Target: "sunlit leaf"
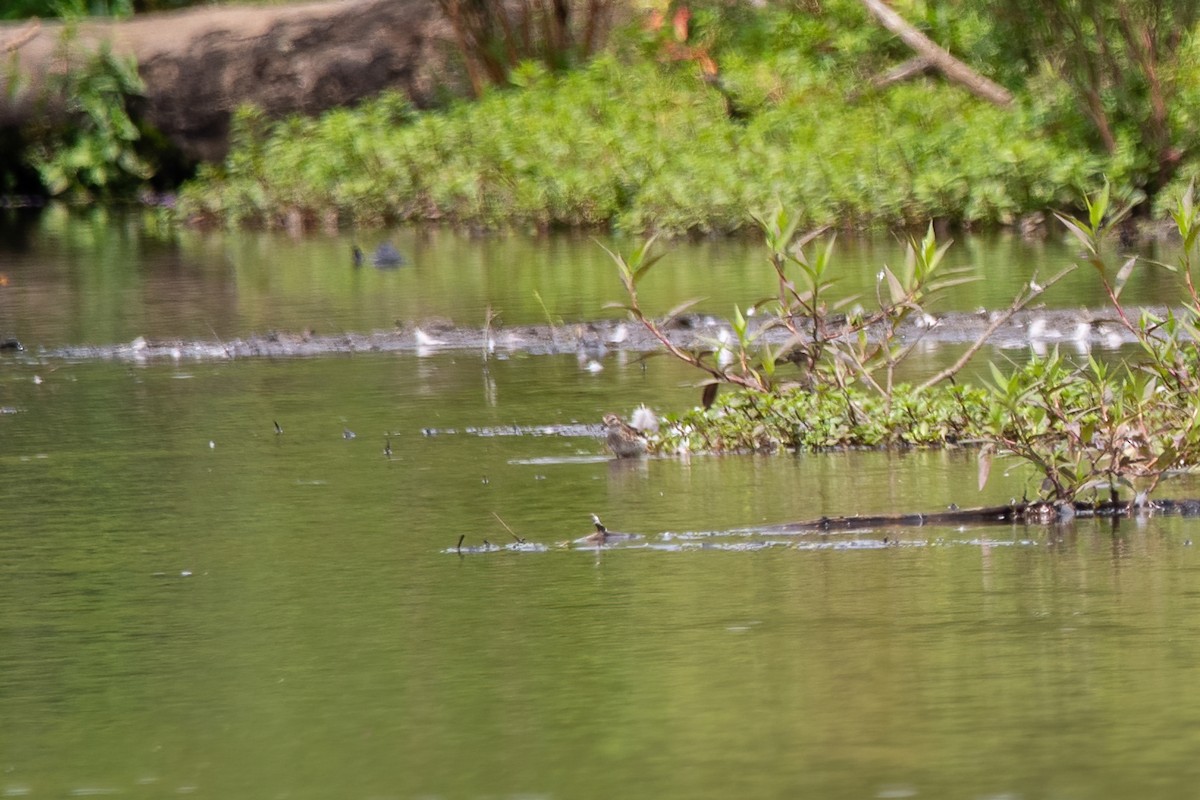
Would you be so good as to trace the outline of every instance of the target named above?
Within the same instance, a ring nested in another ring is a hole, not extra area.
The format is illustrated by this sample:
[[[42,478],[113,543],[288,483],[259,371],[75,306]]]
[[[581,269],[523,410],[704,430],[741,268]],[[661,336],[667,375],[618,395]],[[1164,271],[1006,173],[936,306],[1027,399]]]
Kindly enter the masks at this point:
[[[1138,260],[1137,256],[1132,256],[1125,262],[1117,273],[1114,279],[1114,296],[1119,297],[1133,271],[1133,269]]]
[[[901,302],[905,298],[906,293],[900,281],[894,274],[891,269],[885,266],[882,271],[882,273],[888,285],[891,301],[894,304]]]

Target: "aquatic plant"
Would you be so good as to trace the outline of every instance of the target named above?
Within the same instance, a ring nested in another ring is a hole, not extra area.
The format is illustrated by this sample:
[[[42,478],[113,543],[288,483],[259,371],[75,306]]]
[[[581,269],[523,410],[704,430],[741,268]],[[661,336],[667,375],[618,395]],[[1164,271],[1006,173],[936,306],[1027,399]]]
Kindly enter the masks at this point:
[[[806,451],[860,447],[864,448],[950,446],[975,440],[982,434],[988,399],[986,389],[948,385],[932,391],[919,391],[908,383],[895,385],[891,399],[856,387],[837,388],[825,385],[806,390],[796,386],[766,393],[751,391],[728,392],[717,397],[710,408],[697,408],[663,418],[659,432],[651,438],[657,451],[673,453]]]
[[[896,390],[896,370],[920,342],[919,330],[938,324],[926,307],[944,291],[971,279],[959,271],[945,271],[941,264],[950,243],[939,244],[931,224],[922,239],[909,238],[904,265],[896,269],[884,264],[878,272],[874,300],[833,295],[832,273],[834,236],[814,252],[805,250],[824,230],[798,236],[801,217],[777,205],[772,213],[751,216],[762,232],[776,280],[774,298],[754,304],[755,323],[737,306],[727,321],[728,336],[689,350],[673,343],[663,328],[692,304],[684,303],[666,313],[662,323],[642,309],[637,287],[661,256],[651,254],[653,237],[626,256],[608,250],[630,300],[620,307],[658,339],[670,354],[707,374],[705,385],[729,384],[758,392],[768,392],[794,384],[809,390],[825,387],[844,393],[859,386],[890,403]],[[927,389],[957,375],[993,331],[1066,274],[1065,270],[1041,283],[1032,278],[1005,311],[996,315],[988,328],[955,364],[936,374],[918,389]],[[780,373],[780,367],[790,363],[800,369],[797,377]],[[918,335],[902,335],[905,325],[918,330]]]
[[[1115,500],[1123,490],[1143,501],[1170,472],[1200,466],[1200,358],[1195,343],[1200,340],[1200,302],[1193,273],[1196,238],[1200,233],[1200,215],[1191,186],[1179,196],[1173,218],[1184,243],[1179,265],[1156,264],[1179,275],[1184,306],[1158,314],[1145,310],[1134,317],[1121,303],[1122,292],[1138,261],[1135,257],[1124,259],[1114,273],[1106,246],[1107,236],[1129,210],[1112,208],[1108,186],[1086,199],[1087,219],[1058,215],[1083,248],[1119,322],[1138,344],[1141,357],[1109,365],[1090,358],[1082,367],[1069,366],[1056,351],[1008,375],[994,366],[990,391],[994,407],[985,427],[987,442],[981,454],[981,480],[986,478],[992,453],[1012,455],[1034,466],[1043,477],[1041,492],[1052,499],[1068,501],[1087,491],[1107,491]]]
[[[1111,265],[1106,242],[1130,210],[1114,207],[1108,185],[1083,201],[1086,217],[1058,216],[1081,245],[1119,323],[1138,345],[1140,356],[1109,364],[1089,356],[1083,363],[1071,364],[1056,350],[1007,371],[992,363],[990,380],[979,386],[958,385],[953,379],[1002,321],[1077,267],[1071,266],[1040,284],[1035,276],[954,365],[917,384],[894,382],[895,369],[920,338],[921,325],[900,326],[912,317],[932,326],[922,304],[957,278],[937,272],[945,251],[931,231],[921,241],[910,240],[905,268],[880,270],[873,312],[862,309],[859,299],[833,296],[829,279],[832,241],[812,256],[804,253],[813,236],[797,237],[796,219],[781,210],[758,218],[777,277],[777,300],[756,307],[767,315],[752,326],[738,307],[726,323],[734,336],[691,350],[667,338],[663,327],[684,305],[657,319],[641,307],[636,288],[657,260],[648,241],[627,257],[610,252],[629,297],[625,310],[660,340],[667,352],[704,373],[704,386],[728,385],[736,389],[720,397],[707,391],[704,406],[666,419],[653,444],[663,451],[760,451],[860,447],[979,445],[980,484],[987,482],[995,456],[1009,456],[1032,467],[1042,480],[1034,492],[1052,502],[1075,502],[1084,492],[1107,493],[1114,503],[1124,493],[1140,504],[1173,471],[1200,466],[1200,297],[1194,274],[1196,241],[1200,234],[1200,212],[1190,188],[1180,196],[1173,217],[1185,245],[1178,266],[1156,265],[1179,274],[1183,308],[1133,315],[1120,298],[1138,260],[1133,257]],[[799,380],[784,379],[779,369],[789,361],[800,368]],[[785,345],[769,346],[770,332],[782,329],[790,335]]]

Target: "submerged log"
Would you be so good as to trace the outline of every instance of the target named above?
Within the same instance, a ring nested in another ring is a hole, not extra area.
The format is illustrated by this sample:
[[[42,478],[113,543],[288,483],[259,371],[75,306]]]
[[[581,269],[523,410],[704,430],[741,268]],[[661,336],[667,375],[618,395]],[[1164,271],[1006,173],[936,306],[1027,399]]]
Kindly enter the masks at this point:
[[[87,21],[73,26],[71,35],[61,22],[0,24],[0,47],[8,52],[9,68],[0,75],[0,127],[19,127],[41,113],[54,113],[61,100],[44,96],[45,78],[82,63],[105,44],[117,55],[135,57],[146,88],[140,114],[192,158],[220,161],[227,149],[230,118],[239,105],[252,103],[272,116],[315,112],[352,104],[390,88],[405,94],[417,107],[433,104],[437,90],[449,81],[450,33],[434,0],[336,0],[295,5],[208,7],[139,16],[126,21]]]
[[[1098,503],[1035,501],[996,506],[965,509],[956,508],[927,514],[822,517],[817,519],[753,529],[757,532],[786,534],[871,528],[968,524],[1029,524],[1046,525],[1067,523],[1079,518],[1124,518],[1140,516],[1200,516],[1200,500],[1157,500],[1138,504],[1132,501],[1107,501]]]

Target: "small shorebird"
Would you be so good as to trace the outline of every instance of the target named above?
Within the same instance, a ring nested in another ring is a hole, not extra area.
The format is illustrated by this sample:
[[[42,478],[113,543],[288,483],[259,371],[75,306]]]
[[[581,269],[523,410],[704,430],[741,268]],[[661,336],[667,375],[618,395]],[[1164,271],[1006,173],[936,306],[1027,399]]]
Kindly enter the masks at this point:
[[[608,530],[595,513],[591,515],[595,531],[587,536],[574,540],[572,544],[598,547],[615,542],[642,538],[639,534],[625,533]]]
[[[577,543],[597,546],[605,544],[612,534],[609,533],[596,514],[592,514],[592,518],[595,530],[592,534],[577,540]]]
[[[603,420],[606,430],[606,443],[617,458],[633,458],[645,455],[647,448],[645,438],[641,432],[626,423],[616,414],[610,413],[604,415]]]

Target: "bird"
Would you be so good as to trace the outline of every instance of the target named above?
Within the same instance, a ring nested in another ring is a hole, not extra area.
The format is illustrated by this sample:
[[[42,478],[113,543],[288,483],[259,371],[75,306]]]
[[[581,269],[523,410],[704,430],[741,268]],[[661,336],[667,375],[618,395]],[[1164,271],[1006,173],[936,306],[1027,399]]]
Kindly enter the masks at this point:
[[[593,513],[591,517],[595,529],[593,533],[581,538],[574,540],[573,544],[593,546],[599,546],[615,542],[632,540],[642,538],[637,534],[617,532],[609,530],[601,521],[597,514]]]
[[[348,428],[344,428],[343,433],[343,438],[347,440],[351,440],[356,438],[356,433]]]
[[[606,444],[617,458],[634,458],[644,455],[647,450],[646,441],[641,432],[626,423],[617,414],[609,413],[604,415],[603,420],[606,430]]]
[[[284,432],[282,428],[278,422],[274,420],[274,427],[276,435],[280,435]]]
[[[390,438],[385,438],[385,447],[383,453],[389,460],[392,456],[392,450],[390,442]]]
[[[578,543],[598,546],[606,543],[611,535],[602,523],[597,515],[593,513],[592,518],[595,530],[592,534],[577,540]]]
[[[406,263],[405,258],[391,242],[384,242],[377,247],[371,257],[371,263],[378,268],[398,267]],[[361,267],[365,260],[363,252],[357,245],[352,245],[353,264]]]

